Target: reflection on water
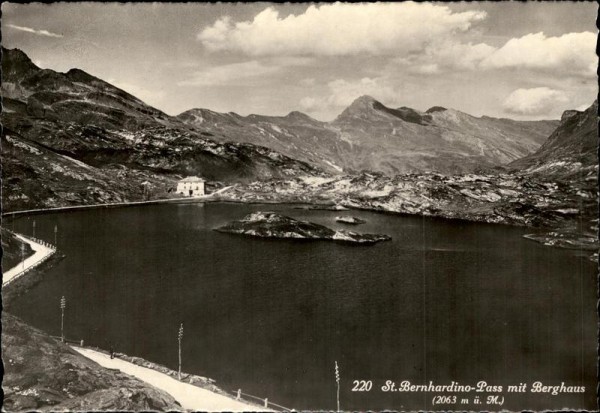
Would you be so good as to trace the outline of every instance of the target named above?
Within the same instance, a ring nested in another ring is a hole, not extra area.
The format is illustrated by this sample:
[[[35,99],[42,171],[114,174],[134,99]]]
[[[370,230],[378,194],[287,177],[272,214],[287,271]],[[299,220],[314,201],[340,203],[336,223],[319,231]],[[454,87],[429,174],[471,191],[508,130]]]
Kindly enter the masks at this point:
[[[563,406],[593,409],[595,401],[596,361],[596,283],[594,265],[576,252],[545,247],[521,238],[524,231],[519,228],[351,211],[368,223],[351,229],[392,235],[393,240],[370,246],[355,246],[323,241],[309,242],[253,239],[210,230],[255,210],[279,210],[288,215],[336,228],[345,228],[334,220],[339,212],[295,209],[286,205],[190,204],[83,211],[35,216],[37,236],[52,242],[54,224],[59,226],[59,247],[68,257],[47,272],[45,279],[9,310],[48,333],[57,334],[60,328],[59,298],[67,297],[66,335],[104,348],[111,340],[119,350],[177,368],[177,329],[184,322],[183,370],[215,378],[224,389],[238,389],[299,409],[335,409],[334,360],[339,361],[341,376],[341,401],[343,409],[430,409],[433,394],[381,393],[385,380],[409,380],[416,384],[448,384],[452,381],[472,385],[481,380],[500,385],[539,381],[587,387],[586,393],[539,398],[538,394],[510,394],[502,408],[517,410]],[[373,380],[371,392],[351,392],[354,380]],[[15,220],[15,230],[30,233],[32,216]]]

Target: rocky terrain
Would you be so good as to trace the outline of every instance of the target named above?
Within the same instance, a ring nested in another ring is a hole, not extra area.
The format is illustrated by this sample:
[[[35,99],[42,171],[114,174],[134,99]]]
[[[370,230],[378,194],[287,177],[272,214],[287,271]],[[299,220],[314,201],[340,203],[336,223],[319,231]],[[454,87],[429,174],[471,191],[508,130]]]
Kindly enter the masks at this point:
[[[211,139],[212,133],[195,130],[181,121],[147,105],[133,96],[77,68],[64,73],[37,67],[22,51],[2,48],[2,91],[3,103],[2,124],[3,206],[5,211],[45,207],[139,200],[167,196],[177,180],[184,175],[200,175],[209,180],[240,182],[269,178],[280,178],[319,173],[313,167],[266,148],[248,144],[222,143]]]
[[[597,239],[597,102],[585,111],[567,111],[559,121],[517,121],[473,116],[451,109],[433,107],[423,113],[410,108],[389,108],[369,96],[360,97],[332,122],[320,122],[296,111],[282,117],[224,114],[196,108],[175,117],[169,116],[121,90],[76,68],[64,74],[36,67],[22,51],[3,49],[2,70],[3,117],[2,122],[3,207],[5,211],[72,205],[119,202],[172,197],[176,180],[185,175],[199,175],[211,181],[209,187],[226,189],[214,199],[266,202],[302,202],[479,221],[532,226],[547,231],[532,238],[550,245],[566,245],[552,234],[558,232],[589,246],[591,237]]]
[[[593,181],[570,185],[547,182],[524,175],[509,174],[491,175],[461,175],[447,176],[433,173],[397,175],[393,177],[372,173],[324,178],[300,178],[282,181],[255,182],[250,184],[237,184],[220,193],[220,199],[258,202],[316,203],[389,212],[462,219],[474,221],[532,226],[552,225],[574,216],[593,219],[596,196]]]
[[[311,222],[298,220],[272,212],[262,212],[258,211],[250,214],[240,220],[232,222],[222,227],[216,228],[216,231],[265,238],[308,240],[326,240],[349,243],[368,245],[383,241],[390,240],[390,236],[377,234],[362,234],[354,232],[342,230],[336,231],[322,225],[316,224]]]
[[[495,174],[468,174],[448,176],[433,173],[397,175],[393,177],[372,173],[324,178],[312,177],[234,185],[221,193],[218,199],[224,200],[250,202],[279,202],[320,204],[325,207],[366,209],[392,213],[413,214],[491,223],[508,224],[533,227],[540,234],[551,232],[562,234],[569,233],[579,245],[586,245],[590,248],[598,248],[598,218],[597,165],[585,179],[566,182],[541,179],[539,176],[513,173]]]
[[[528,238],[547,245],[568,248],[598,250],[598,107],[597,99],[586,111],[569,110],[563,113],[560,124],[543,145],[534,153],[512,163],[507,166],[515,172],[519,171],[528,176],[555,182],[559,185],[585,189],[588,191],[577,191],[581,201],[571,209],[575,219],[568,224],[547,231],[529,235]],[[588,211],[588,213],[580,214],[574,211]],[[597,251],[593,257],[598,260]]]
[[[513,162],[508,166],[514,170],[521,170],[527,173],[559,179],[568,180],[586,179],[589,174],[598,164],[598,101],[596,100],[589,108],[584,111],[569,110],[564,112],[559,125],[538,150],[527,156]]]
[[[106,369],[77,353],[66,345],[42,332],[27,325],[8,313],[2,312],[2,355],[5,369],[3,379],[4,401],[3,410],[14,412],[22,411],[105,410],[121,411],[132,410],[152,410],[156,411],[181,410],[177,402],[168,394],[122,373]]]
[[[485,117],[475,117],[456,110],[434,107],[425,112],[404,107],[396,109],[388,108],[370,96],[363,96],[358,98],[332,122],[321,122],[299,112],[294,112],[282,117],[252,115],[244,117],[234,113],[223,114],[204,109],[193,109],[180,114],[178,118],[199,130],[214,134],[215,138],[263,145],[293,158],[305,161],[331,173],[353,173],[365,170],[378,171],[390,175],[401,173],[432,171],[443,173],[472,172],[505,164],[534,152],[558,125],[558,121],[518,121]]]

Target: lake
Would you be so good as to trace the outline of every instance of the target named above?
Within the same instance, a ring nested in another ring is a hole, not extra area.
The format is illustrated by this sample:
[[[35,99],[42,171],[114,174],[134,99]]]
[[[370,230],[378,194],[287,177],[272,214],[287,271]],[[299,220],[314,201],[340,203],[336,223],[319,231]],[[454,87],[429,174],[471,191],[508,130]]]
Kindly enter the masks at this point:
[[[109,341],[115,343],[116,351],[139,356],[177,370],[177,333],[181,322],[185,323],[182,349],[183,371],[213,378],[226,390],[237,389],[295,409],[336,409],[335,361],[339,363],[341,380],[340,400],[342,409],[457,409],[461,406],[432,406],[433,393],[381,392],[386,379],[400,382],[474,385],[481,380],[504,386],[539,381],[549,385],[586,386],[585,393],[542,396],[536,393],[506,393],[502,408],[512,410],[557,408],[596,409],[596,264],[587,259],[589,253],[546,247],[523,238],[524,228],[358,211],[349,213],[368,222],[351,230],[392,235],[393,240],[368,247],[321,241],[267,240],[216,232],[212,229],[257,210],[272,211],[336,228],[348,228],[333,219],[342,212],[298,209],[291,205],[255,205],[228,203],[206,203],[84,210],[5,219],[7,227],[29,235],[36,220],[36,237],[54,243],[54,225],[58,226],[58,249],[67,256],[47,272],[42,282],[14,303],[8,311],[51,334],[60,335],[60,296],[66,296],[65,336],[107,349]],[[371,391],[353,392],[353,380],[371,380]],[[479,410],[501,408],[470,404],[461,408]]]

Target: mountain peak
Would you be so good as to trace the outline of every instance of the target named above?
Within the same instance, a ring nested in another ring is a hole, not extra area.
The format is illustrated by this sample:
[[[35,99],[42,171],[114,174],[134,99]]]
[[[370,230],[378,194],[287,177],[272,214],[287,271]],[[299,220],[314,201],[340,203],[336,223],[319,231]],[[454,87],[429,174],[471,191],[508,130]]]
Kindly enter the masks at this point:
[[[565,121],[565,120],[570,118],[582,112],[578,111],[579,110],[567,110],[565,111],[564,111],[561,117],[561,122]]]
[[[27,54],[20,49],[16,48],[12,49],[8,49],[4,47],[1,48],[2,51],[2,55],[6,58],[10,58],[11,60],[18,61],[22,61],[31,62],[31,60],[27,55]]]
[[[350,105],[349,107],[357,106],[361,106],[361,107],[369,105],[373,105],[375,103],[379,103],[376,99],[371,96],[367,95],[362,95],[354,100]]]
[[[442,112],[447,110],[448,109],[440,106],[434,106],[430,108],[424,113],[429,113],[427,114],[438,112]]]
[[[2,54],[2,77],[4,81],[12,81],[15,76],[20,77],[25,77],[42,70],[37,66],[35,65],[25,52],[19,49],[7,49],[3,47],[1,48]]]
[[[367,95],[363,95],[354,100],[335,120],[340,120],[350,118],[363,118],[368,117],[372,114],[377,112],[375,106],[378,105],[384,106],[372,97]]]
[[[371,102],[376,101],[376,99],[369,95],[362,95],[355,99],[355,102],[362,102],[360,101],[367,102]]]
[[[371,120],[375,119],[396,120],[401,120],[405,122],[423,125],[428,125],[431,121],[431,115],[422,113],[414,109],[406,107],[401,107],[397,109],[390,108],[384,105],[372,97],[367,95],[363,95],[357,99],[339,115],[336,121],[342,121],[350,119],[354,119]]]
[[[89,83],[96,82],[100,82],[104,84],[109,85],[108,83],[80,69],[76,68],[72,68],[65,73],[66,77],[70,80],[74,82]]]
[[[292,120],[303,121],[313,121],[315,120],[308,115],[299,111],[292,111],[285,116],[285,117]]]

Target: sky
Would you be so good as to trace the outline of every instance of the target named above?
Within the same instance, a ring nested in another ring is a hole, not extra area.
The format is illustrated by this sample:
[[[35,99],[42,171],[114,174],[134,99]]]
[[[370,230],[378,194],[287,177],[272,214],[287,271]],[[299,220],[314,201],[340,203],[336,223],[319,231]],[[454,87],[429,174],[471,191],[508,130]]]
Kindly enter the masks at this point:
[[[391,108],[405,106],[424,111],[433,105],[453,108],[478,116],[506,117],[516,119],[556,119],[567,109],[586,109],[597,96],[596,16],[598,7],[595,2],[529,2],[385,3],[240,3],[212,4],[190,3],[106,3],[2,4],[2,46],[22,49],[38,66],[63,72],[76,67],[127,91],[172,116],[192,108],[205,108],[220,112],[282,116],[296,109],[321,120],[332,120],[357,97],[368,94]]]

